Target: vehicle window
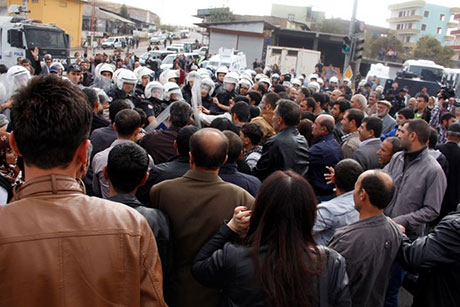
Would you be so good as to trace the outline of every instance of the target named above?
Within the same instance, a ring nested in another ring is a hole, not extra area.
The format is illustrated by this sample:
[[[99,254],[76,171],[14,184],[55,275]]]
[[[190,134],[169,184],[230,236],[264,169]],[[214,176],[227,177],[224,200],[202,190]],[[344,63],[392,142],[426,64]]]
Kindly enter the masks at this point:
[[[33,47],[44,48],[65,48],[65,37],[63,32],[46,30],[42,29],[27,29],[25,32],[27,43],[29,48],[35,48]]]

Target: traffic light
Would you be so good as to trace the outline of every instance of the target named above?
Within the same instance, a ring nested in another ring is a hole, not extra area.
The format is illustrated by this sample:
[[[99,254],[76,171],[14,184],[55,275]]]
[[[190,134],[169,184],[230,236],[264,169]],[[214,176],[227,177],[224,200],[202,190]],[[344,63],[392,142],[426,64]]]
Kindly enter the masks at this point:
[[[354,28],[354,32],[355,34],[364,33],[365,29],[365,23],[362,21],[356,20],[355,23]]]
[[[363,55],[362,56],[363,52],[365,39],[363,38],[357,38],[356,41],[354,50],[353,61],[357,61],[361,59],[362,59]]]
[[[352,42],[351,38],[348,36],[344,37],[343,40],[342,53],[349,54],[351,50]]]

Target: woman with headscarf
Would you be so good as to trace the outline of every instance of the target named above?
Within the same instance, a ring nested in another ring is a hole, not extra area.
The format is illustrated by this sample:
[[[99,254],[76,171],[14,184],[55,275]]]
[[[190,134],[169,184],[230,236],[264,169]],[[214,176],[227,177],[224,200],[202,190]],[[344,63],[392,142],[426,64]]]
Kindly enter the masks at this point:
[[[9,133],[4,132],[0,132],[0,205],[3,205],[9,202],[13,195],[13,188],[22,182],[21,177],[21,173],[20,169],[17,164],[17,159],[18,157],[11,147],[9,141]]]

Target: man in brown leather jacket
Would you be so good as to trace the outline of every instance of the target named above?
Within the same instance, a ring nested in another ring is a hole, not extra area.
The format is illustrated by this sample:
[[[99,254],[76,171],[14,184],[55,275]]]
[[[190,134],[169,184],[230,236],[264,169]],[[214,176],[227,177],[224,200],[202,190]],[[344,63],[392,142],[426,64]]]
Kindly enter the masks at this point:
[[[145,219],[137,211],[122,204],[86,196],[84,188],[80,179],[87,170],[90,143],[88,139],[91,121],[91,111],[83,92],[69,82],[50,76],[36,78],[15,94],[12,110],[13,131],[10,138],[13,149],[25,160],[25,184],[14,192],[13,202],[0,208],[0,306],[166,306],[163,298],[161,265],[154,237]]]

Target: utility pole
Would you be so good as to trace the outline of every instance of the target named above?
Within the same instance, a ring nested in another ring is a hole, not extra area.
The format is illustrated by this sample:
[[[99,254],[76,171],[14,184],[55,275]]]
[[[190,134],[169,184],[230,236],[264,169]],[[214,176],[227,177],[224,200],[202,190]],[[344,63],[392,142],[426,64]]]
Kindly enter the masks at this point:
[[[358,0],[354,0],[353,6],[352,17],[349,26],[348,36],[352,38],[351,49],[349,53],[345,54],[344,68],[343,71],[345,71],[348,66],[349,66],[352,59],[352,56],[355,43],[355,39],[353,35],[354,33],[354,26],[355,28],[357,10]]]
[[[23,4],[22,7],[22,11],[23,15],[26,19],[28,18],[27,13],[29,13],[28,8],[28,0],[23,0],[22,3]]]
[[[93,42],[96,29],[95,11],[95,0],[92,0],[92,5],[91,22],[91,28],[90,26],[91,32],[90,46],[92,53],[93,57],[95,52],[93,45],[94,46]]]

